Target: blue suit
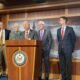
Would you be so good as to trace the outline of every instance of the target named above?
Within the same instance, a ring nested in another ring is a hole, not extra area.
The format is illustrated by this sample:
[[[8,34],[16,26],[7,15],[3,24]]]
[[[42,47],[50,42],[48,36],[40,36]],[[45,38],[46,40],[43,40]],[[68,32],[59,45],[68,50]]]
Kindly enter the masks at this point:
[[[72,75],[72,52],[74,51],[74,47],[75,47],[76,36],[75,36],[75,33],[74,31],[73,28],[67,26],[65,31],[64,38],[62,39],[62,36],[61,36],[61,28],[60,28],[57,30],[57,39],[58,39],[58,52],[59,52],[59,60],[60,60],[60,65],[61,65],[61,74],[62,74],[62,80],[72,80],[72,76],[71,75]],[[67,71],[66,71],[66,67],[67,67]],[[67,72],[67,73],[66,73]]]

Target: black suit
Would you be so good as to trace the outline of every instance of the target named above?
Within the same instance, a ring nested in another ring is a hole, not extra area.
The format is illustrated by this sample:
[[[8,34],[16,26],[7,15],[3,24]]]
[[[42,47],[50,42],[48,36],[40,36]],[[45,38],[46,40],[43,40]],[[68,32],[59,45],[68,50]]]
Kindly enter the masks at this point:
[[[4,52],[4,48],[2,47],[0,51],[1,51],[0,57],[1,55],[0,62],[0,66],[2,66],[3,71],[6,71],[6,63],[5,59],[4,55],[5,57]],[[5,29],[5,40],[9,40],[9,38],[10,30]]]
[[[41,70],[40,70],[42,74],[42,59],[44,61],[45,71],[45,77],[49,77],[49,56],[52,43],[52,36],[50,31],[45,29],[44,32],[44,34],[42,40],[43,44],[42,49],[42,53],[41,66]],[[38,38],[40,41],[40,30],[38,33]]]
[[[5,29],[5,40],[9,40],[9,38],[10,30]]]
[[[61,28],[58,29],[57,32],[58,45],[58,49],[60,62],[61,68],[62,80],[72,80],[72,75],[71,77],[72,73],[72,53],[74,50],[76,38],[73,28],[67,26],[65,32],[64,37],[62,40],[61,32]],[[67,71],[66,69],[67,67]]]

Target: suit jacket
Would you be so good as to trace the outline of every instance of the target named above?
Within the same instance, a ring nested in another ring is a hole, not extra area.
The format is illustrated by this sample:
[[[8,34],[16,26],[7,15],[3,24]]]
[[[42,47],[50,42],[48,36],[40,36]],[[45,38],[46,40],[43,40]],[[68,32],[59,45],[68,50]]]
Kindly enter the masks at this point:
[[[11,31],[10,34],[9,39],[12,40],[18,40],[22,39],[21,36],[21,32],[20,31],[16,32],[15,31]]]
[[[50,31],[45,29],[44,32],[44,34],[42,40],[43,47],[42,48],[43,50],[48,52],[49,53],[52,45],[53,39],[52,41],[52,36]],[[40,41],[40,31],[38,31],[38,38]]]
[[[61,28],[58,29],[57,32],[58,46],[58,50],[60,53],[62,46],[64,51],[66,53],[72,53],[74,49],[75,45],[76,38],[75,33],[72,27],[68,27],[67,25],[65,32],[64,37],[62,40],[61,33]]]
[[[36,31],[30,29],[29,36],[30,39],[33,40],[37,40],[38,38],[38,36]],[[25,31],[21,33],[23,34],[21,35],[22,37],[20,38],[25,39]]]
[[[10,30],[5,29],[5,40],[9,40]]]

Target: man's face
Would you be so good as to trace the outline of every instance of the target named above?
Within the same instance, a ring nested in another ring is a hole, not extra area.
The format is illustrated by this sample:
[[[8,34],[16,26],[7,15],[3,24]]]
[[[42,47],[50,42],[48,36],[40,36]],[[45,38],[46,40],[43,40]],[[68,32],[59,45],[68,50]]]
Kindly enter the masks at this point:
[[[14,28],[14,31],[18,31],[18,27],[14,26],[13,30]]]
[[[24,22],[23,25],[25,30],[29,30],[30,28],[30,24],[28,22]]]
[[[39,22],[38,26],[39,30],[43,30],[44,28],[44,24],[40,24]]]
[[[66,20],[62,18],[59,19],[59,24],[62,25],[66,24]]]
[[[13,27],[14,32],[15,31],[18,31],[19,30],[19,26],[16,22]]]
[[[1,30],[3,25],[1,23],[0,26],[0,30]]]

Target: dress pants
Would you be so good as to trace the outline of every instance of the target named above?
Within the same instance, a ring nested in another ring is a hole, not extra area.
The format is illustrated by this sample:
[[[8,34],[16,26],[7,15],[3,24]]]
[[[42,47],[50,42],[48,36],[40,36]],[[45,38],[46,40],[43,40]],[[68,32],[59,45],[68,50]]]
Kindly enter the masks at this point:
[[[45,79],[46,77],[49,78],[49,52],[44,50],[42,50],[41,58],[41,62],[40,71],[40,76],[42,76],[42,63],[44,63],[45,73]]]
[[[64,49],[63,47],[59,53],[59,57],[60,63],[61,68],[62,80],[72,80],[72,53],[66,53],[65,54]]]
[[[5,55],[4,56],[5,52],[5,47],[4,46],[0,46],[0,71],[1,71],[5,72],[6,70],[6,66]]]

